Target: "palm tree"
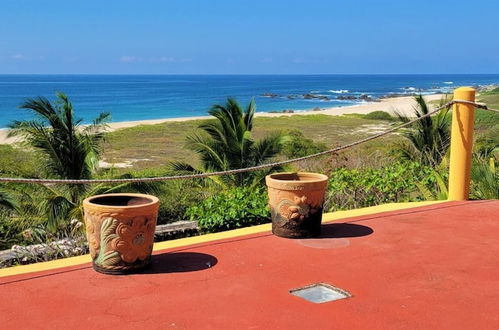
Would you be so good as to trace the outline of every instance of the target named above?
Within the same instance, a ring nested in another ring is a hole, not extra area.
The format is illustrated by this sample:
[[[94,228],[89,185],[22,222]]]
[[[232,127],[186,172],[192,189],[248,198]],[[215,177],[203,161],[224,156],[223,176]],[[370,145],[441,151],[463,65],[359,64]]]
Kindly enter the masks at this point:
[[[98,166],[98,159],[101,152],[100,145],[104,138],[105,121],[110,117],[109,113],[101,113],[90,125],[82,126],[82,119],[75,119],[73,107],[67,96],[62,93],[57,93],[57,100],[52,103],[45,97],[40,97],[33,99],[28,99],[19,107],[35,114],[35,119],[11,122],[9,136],[19,136],[23,138],[24,143],[33,148],[39,155],[40,165],[48,177],[63,179],[87,179],[91,178]],[[62,220],[67,220],[71,213],[78,208],[82,198],[86,195],[88,187],[84,185],[45,185],[38,187],[36,194],[40,199],[40,203],[37,208],[43,210],[51,227],[55,229]]]
[[[475,157],[471,171],[472,189],[472,197],[479,199],[499,199],[499,171],[497,171],[497,161],[494,157],[490,157],[488,160],[480,157]]]
[[[449,107],[439,112],[435,115],[424,118],[414,123],[412,129],[403,134],[409,141],[409,145],[405,145],[400,148],[403,156],[408,159],[421,162],[426,165],[437,166],[445,156],[450,146],[450,124]],[[429,107],[421,94],[414,97],[417,105],[414,109],[414,115],[419,118],[430,113]],[[408,122],[410,118],[396,111],[397,117],[404,122]],[[443,99],[440,104],[442,105],[447,101]]]
[[[194,134],[187,137],[186,147],[199,155],[203,168],[197,169],[186,163],[172,163],[172,168],[177,172],[198,173],[220,171],[249,167],[263,164],[281,152],[284,136],[279,133],[270,134],[256,142],[252,137],[253,121],[256,107],[253,99],[244,111],[235,99],[229,98],[225,105],[214,105],[208,113],[216,119],[202,123],[199,127],[204,134]],[[240,186],[259,182],[268,173],[279,168],[271,168],[270,170],[230,175],[211,179],[219,184],[233,186]]]
[[[48,176],[64,179],[89,179],[97,168],[99,156],[101,152],[100,144],[104,138],[105,121],[110,117],[110,113],[102,113],[89,125],[85,127],[81,126],[82,119],[75,119],[73,107],[67,96],[62,93],[57,93],[57,100],[53,103],[43,97],[27,100],[19,108],[28,110],[35,114],[37,119],[11,122],[9,136],[21,136],[27,144],[43,155],[44,167]],[[71,189],[71,202],[77,202],[82,187],[75,184]]]

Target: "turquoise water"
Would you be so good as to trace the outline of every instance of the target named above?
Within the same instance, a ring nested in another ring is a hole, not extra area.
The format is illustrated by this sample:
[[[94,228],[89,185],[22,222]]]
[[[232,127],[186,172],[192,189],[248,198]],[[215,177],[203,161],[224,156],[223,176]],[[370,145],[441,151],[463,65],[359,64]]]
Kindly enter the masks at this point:
[[[302,110],[306,109],[344,106],[360,103],[360,100],[337,100],[338,96],[358,96],[366,94],[374,98],[393,93],[404,94],[419,92],[427,94],[451,91],[455,86],[469,85],[473,86],[499,83],[499,75],[0,75],[0,127],[4,127],[14,119],[28,119],[31,115],[17,107],[28,97],[45,96],[53,100],[55,92],[61,91],[67,94],[72,101],[79,117],[88,123],[101,111],[111,111],[113,121],[122,121],[197,116],[205,115],[212,104],[224,102],[227,97],[235,97],[244,105],[254,96],[258,111],[281,111],[285,109]],[[306,99],[302,96],[308,93],[320,96],[325,96],[330,100]],[[278,95],[272,98],[263,96],[264,92]]]

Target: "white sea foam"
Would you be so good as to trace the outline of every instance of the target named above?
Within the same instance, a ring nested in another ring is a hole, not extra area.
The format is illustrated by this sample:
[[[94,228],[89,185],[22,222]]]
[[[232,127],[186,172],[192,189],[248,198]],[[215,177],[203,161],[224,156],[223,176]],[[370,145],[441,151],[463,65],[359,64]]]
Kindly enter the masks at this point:
[[[345,90],[341,89],[343,90],[329,90],[329,92],[337,94],[342,94],[349,93],[349,90]]]
[[[453,82],[451,81],[445,81],[442,83],[447,84],[453,84]]]

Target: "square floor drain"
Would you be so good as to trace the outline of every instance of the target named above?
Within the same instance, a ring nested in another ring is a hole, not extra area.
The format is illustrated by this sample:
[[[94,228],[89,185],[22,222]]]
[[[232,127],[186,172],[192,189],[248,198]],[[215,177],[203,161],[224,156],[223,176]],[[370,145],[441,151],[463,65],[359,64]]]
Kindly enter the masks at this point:
[[[351,297],[351,294],[346,291],[324,283],[319,283],[311,285],[302,288],[294,289],[289,291],[291,294],[309,301],[315,303],[321,303],[343,299]]]

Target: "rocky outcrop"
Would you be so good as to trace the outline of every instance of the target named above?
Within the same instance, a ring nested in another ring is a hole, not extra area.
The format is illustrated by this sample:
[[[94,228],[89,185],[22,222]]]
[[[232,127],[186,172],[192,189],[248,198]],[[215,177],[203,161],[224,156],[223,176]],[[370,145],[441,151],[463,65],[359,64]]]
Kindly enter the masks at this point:
[[[305,99],[317,99],[327,101],[328,101],[331,99],[327,96],[323,95],[319,95],[307,93],[303,95],[304,100]]]
[[[374,102],[379,100],[373,98],[370,96],[366,94],[361,94],[360,96],[350,95],[341,95],[337,96],[337,99],[342,100],[349,100],[356,101],[354,100],[361,101],[365,101]]]
[[[282,96],[278,94],[269,92],[267,92],[260,95],[263,97],[269,98],[273,98],[284,97],[291,100],[299,98],[308,99],[314,99],[326,101],[329,101],[330,99],[328,96],[309,93],[304,94],[300,95],[290,95]]]

